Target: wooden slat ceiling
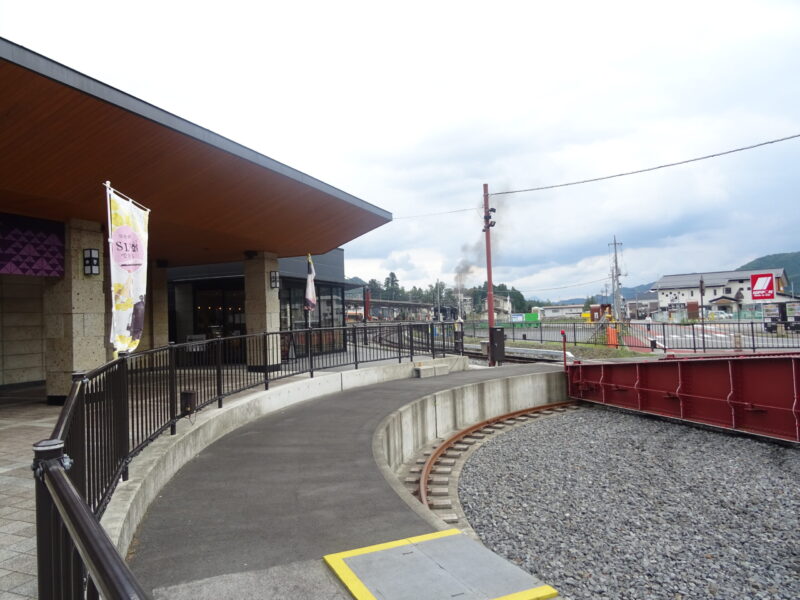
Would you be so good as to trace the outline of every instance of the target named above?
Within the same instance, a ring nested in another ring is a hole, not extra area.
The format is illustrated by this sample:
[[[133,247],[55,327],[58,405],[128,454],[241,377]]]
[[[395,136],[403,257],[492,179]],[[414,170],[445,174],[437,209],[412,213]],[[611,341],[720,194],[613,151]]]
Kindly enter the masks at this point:
[[[106,223],[104,180],[152,210],[150,224],[150,258],[167,260],[172,266],[241,260],[246,250],[272,251],[282,257],[324,253],[389,221],[390,217],[383,211],[366,209],[202,141],[5,60],[0,63],[0,212],[64,221],[77,218]]]

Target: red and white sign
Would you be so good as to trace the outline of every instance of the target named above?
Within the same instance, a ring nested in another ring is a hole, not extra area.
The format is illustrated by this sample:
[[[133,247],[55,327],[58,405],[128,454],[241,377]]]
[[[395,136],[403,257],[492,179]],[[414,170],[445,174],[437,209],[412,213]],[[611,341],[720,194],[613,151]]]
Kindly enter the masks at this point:
[[[770,300],[775,299],[775,293],[774,276],[770,273],[764,274],[751,274],[751,292],[753,300]]]

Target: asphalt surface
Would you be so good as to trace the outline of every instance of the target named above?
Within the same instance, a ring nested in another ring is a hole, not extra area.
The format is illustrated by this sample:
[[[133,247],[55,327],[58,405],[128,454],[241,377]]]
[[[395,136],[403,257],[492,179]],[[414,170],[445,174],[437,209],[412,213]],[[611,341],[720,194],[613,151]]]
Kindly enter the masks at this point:
[[[283,582],[294,582],[300,572],[319,578],[323,555],[431,532],[431,526],[409,508],[382,476],[372,455],[372,436],[383,418],[399,407],[430,393],[479,381],[527,373],[553,370],[554,366],[535,364],[466,371],[440,377],[395,381],[310,400],[268,416],[240,428],[208,447],[176,474],[149,509],[132,545],[131,568],[147,590],[179,586],[157,597],[206,598],[244,582],[239,594],[265,583],[256,573],[286,572]],[[208,584],[190,583],[204,578]],[[237,572],[248,577],[231,578]]]

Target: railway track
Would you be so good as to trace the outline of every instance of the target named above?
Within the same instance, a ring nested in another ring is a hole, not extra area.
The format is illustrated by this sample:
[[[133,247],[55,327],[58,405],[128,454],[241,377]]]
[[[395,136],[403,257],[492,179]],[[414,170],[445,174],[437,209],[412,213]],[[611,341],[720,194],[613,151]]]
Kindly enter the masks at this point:
[[[409,469],[404,482],[411,493],[417,495],[422,504],[447,523],[459,524],[462,529],[469,527],[458,500],[458,476],[471,451],[495,434],[536,419],[562,413],[567,410],[580,408],[576,401],[568,401],[515,411],[486,420],[461,430],[424,453],[423,457],[419,457]]]
[[[502,362],[512,364],[527,364],[535,362],[541,362],[556,363],[561,361],[561,359],[539,358],[519,356],[506,354]],[[471,359],[482,360],[487,360],[487,356],[479,352],[465,350],[463,354]]]

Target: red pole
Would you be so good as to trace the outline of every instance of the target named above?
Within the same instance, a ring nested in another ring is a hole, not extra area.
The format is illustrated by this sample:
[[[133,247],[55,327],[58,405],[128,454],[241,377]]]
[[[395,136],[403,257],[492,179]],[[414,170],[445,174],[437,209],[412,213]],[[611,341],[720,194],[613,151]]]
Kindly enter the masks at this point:
[[[494,300],[492,274],[491,245],[491,214],[489,208],[489,197],[488,184],[483,184],[484,222],[487,274],[487,301],[488,323],[489,328],[493,328],[495,324],[494,311]],[[489,366],[494,366],[495,363],[491,353],[491,343],[489,349]]]
[[[565,373],[567,370],[567,366],[566,343],[566,335],[565,330],[561,330],[562,341],[563,361]]]

